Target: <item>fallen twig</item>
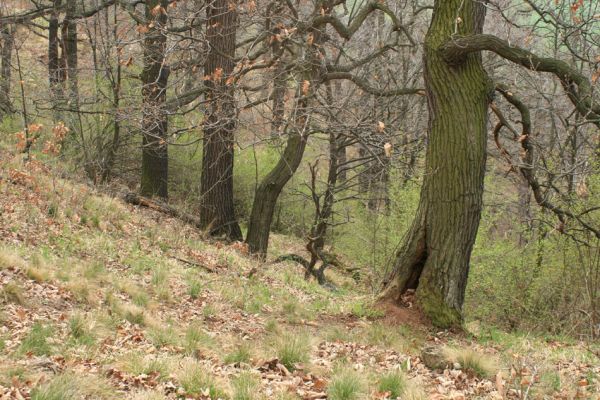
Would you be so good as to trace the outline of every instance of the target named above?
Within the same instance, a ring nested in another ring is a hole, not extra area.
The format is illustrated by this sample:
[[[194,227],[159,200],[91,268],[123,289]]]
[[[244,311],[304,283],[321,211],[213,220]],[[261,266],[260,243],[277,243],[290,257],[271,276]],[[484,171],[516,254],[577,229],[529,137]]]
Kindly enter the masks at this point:
[[[124,199],[126,203],[149,208],[160,212],[179,219],[202,230],[202,227],[199,218],[170,206],[167,204],[157,200],[144,197],[132,192],[125,194]]]
[[[216,273],[219,272],[215,269],[206,265],[202,264],[175,256],[171,255],[170,257],[176,260],[186,264],[201,268],[211,273]]]

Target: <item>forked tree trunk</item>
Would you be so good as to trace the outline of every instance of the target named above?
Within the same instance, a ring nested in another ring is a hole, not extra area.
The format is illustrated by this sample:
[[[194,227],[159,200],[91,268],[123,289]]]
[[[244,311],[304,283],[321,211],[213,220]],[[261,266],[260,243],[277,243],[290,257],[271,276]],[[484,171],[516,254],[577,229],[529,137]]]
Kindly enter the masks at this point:
[[[315,216],[306,248],[311,255],[311,259],[306,266],[306,272],[305,277],[315,276],[321,286],[326,283],[324,272],[328,265],[328,261],[323,251],[325,244],[326,235],[335,202],[335,195],[337,183],[339,175],[339,139],[335,131],[333,118],[330,119],[329,126],[329,158],[326,190],[322,197],[317,194],[318,159],[310,168],[311,176],[311,183],[310,187],[313,201],[315,208]],[[326,82],[326,97],[328,106],[333,106],[333,102],[334,96],[331,82]],[[322,263],[318,269],[314,268],[320,259]]]
[[[201,190],[200,220],[204,229],[208,230],[213,235],[224,235],[230,240],[238,241],[244,239],[235,215],[233,193],[234,139],[237,118],[235,104],[232,75],[235,65],[234,61],[237,23],[237,14],[229,0],[212,0],[207,7],[207,37],[210,49],[204,68],[205,76],[210,78],[205,81],[208,91],[206,95],[208,106],[204,127]]]
[[[486,150],[486,136],[488,97],[492,89],[478,53],[470,54],[460,65],[450,66],[443,60],[439,48],[454,34],[462,35],[482,32],[485,15],[485,4],[474,0],[437,0],[425,42],[425,78],[429,110],[429,142],[426,154],[426,167],[417,215],[407,237],[397,256],[393,272],[382,294],[382,300],[398,301],[401,295],[409,289],[415,289],[419,303],[435,325],[442,327],[459,326],[462,321],[462,309],[471,253],[478,227],[481,213]]]
[[[167,184],[168,176],[167,117],[164,107],[169,69],[164,63],[165,57],[166,36],[163,31],[167,22],[166,9],[168,2],[164,0],[148,0],[146,4],[146,21],[148,28],[144,41],[144,68],[141,76],[142,80],[143,113],[142,128],[143,141],[142,146],[142,164],[140,193],[147,197],[157,196],[164,199],[168,198],[168,188]],[[161,11],[158,6],[162,7],[166,12]]]

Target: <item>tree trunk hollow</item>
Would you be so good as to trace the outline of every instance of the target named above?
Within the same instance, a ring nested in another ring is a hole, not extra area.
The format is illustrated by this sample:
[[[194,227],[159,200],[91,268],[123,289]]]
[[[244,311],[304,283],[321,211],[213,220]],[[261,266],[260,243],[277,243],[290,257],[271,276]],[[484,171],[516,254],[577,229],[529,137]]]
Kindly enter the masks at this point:
[[[461,64],[452,66],[446,63],[438,50],[452,35],[478,32],[482,30],[485,13],[484,5],[476,1],[447,0],[436,1],[431,24],[425,40],[425,79],[429,110],[429,141],[426,156],[426,167],[417,215],[403,245],[397,255],[392,274],[380,299],[397,302],[408,289],[416,289],[417,298],[422,310],[436,326],[445,328],[460,326],[462,322],[462,308],[469,269],[470,256],[476,236],[481,214],[486,153],[487,110],[491,88],[479,54],[471,54]]]

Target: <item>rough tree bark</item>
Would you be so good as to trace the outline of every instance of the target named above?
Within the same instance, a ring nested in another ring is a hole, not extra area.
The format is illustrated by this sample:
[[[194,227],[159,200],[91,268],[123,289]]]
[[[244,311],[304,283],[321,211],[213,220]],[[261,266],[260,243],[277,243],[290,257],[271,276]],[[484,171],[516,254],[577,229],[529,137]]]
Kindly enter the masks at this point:
[[[460,325],[462,321],[462,307],[469,268],[470,255],[475,240],[481,213],[486,151],[487,108],[493,89],[483,68],[480,54],[475,53],[463,58],[460,63],[450,65],[442,56],[440,49],[453,35],[481,33],[485,17],[485,4],[472,0],[436,0],[424,47],[425,77],[429,110],[429,143],[426,154],[426,166],[418,211],[407,238],[398,253],[392,274],[381,296],[382,300],[398,301],[408,289],[416,289],[416,293],[423,310],[436,326],[447,327]]]
[[[1,62],[0,69],[0,120],[5,116],[13,113],[14,111],[10,98],[12,63],[12,56],[14,44],[15,30],[15,26],[6,22],[0,22],[0,38],[1,42],[0,53]]]
[[[207,38],[210,49],[204,68],[207,90],[206,97],[208,104],[204,127],[201,185],[201,197],[200,218],[203,228],[209,231],[211,235],[224,235],[230,240],[236,241],[244,239],[235,215],[233,192],[234,138],[237,115],[236,111],[232,75],[235,65],[235,51],[237,20],[237,13],[230,0],[212,0],[207,7]]]
[[[74,17],[76,13],[76,0],[66,0],[66,14],[62,24],[62,37],[65,61],[66,63],[67,83],[69,108],[75,112],[77,112],[79,105],[78,74],[78,42],[77,23]]]
[[[143,138],[140,194],[148,197],[157,196],[164,199],[168,198],[168,188],[167,183],[168,175],[167,117],[164,107],[166,96],[166,88],[170,69],[164,64],[165,56],[166,36],[164,32],[167,16],[162,10],[167,10],[168,0],[147,0],[145,15],[148,26],[144,41],[144,67],[141,75],[143,104],[142,131]]]

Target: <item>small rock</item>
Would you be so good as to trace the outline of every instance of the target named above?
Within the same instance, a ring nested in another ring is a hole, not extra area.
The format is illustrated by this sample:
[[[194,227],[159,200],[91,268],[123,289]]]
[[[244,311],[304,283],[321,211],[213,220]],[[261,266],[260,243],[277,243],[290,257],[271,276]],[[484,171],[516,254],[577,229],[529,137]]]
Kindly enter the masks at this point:
[[[421,358],[424,364],[430,369],[443,369],[446,365],[446,361],[445,356],[442,349],[438,347],[428,346],[421,349]]]

